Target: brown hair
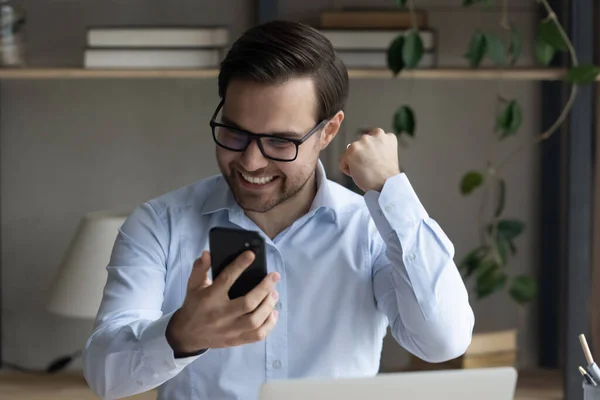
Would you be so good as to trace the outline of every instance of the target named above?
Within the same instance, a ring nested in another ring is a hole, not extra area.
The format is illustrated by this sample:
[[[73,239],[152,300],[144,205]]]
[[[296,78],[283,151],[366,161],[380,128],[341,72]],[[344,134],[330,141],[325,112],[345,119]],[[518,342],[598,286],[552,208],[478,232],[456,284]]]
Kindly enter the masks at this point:
[[[293,77],[313,77],[318,101],[318,121],[332,117],[339,111],[343,109],[349,92],[349,83],[347,70],[340,58],[334,50],[330,41],[316,29],[302,23],[286,21],[272,21],[252,27],[237,39],[222,62],[218,79],[219,97],[224,98],[229,82],[234,79],[242,79],[267,84],[277,84],[282,83]]]

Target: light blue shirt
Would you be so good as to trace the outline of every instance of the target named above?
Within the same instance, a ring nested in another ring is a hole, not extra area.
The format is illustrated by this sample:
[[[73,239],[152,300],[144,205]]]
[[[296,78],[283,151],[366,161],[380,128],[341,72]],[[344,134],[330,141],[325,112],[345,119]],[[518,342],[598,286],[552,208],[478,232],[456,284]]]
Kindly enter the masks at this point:
[[[261,385],[268,380],[311,377],[330,378],[373,376],[378,372],[383,339],[389,324],[394,337],[405,349],[427,361],[440,362],[462,355],[470,343],[474,320],[465,286],[453,260],[454,246],[436,222],[429,217],[404,173],[388,179],[381,192],[371,191],[361,196],[326,178],[323,166],[319,161],[317,172],[318,190],[310,211],[272,240],[265,236],[268,268],[282,275],[277,285],[279,317],[275,327],[265,340],[241,346],[209,350],[198,356],[176,359],[164,335],[170,317],[183,303],[193,262],[208,248],[208,231],[214,226],[237,227],[260,231],[236,203],[224,179],[220,175],[205,179],[146,202],[134,210],[120,229],[108,267],[108,278],[94,330],[86,345],[83,356],[85,377],[95,393],[105,399],[121,398],[157,388],[160,400],[256,399]]]

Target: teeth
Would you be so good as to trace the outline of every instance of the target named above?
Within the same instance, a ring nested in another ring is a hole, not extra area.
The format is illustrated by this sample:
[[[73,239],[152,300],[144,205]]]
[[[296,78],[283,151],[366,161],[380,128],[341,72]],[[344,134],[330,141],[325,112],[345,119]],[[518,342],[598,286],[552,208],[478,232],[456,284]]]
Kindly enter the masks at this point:
[[[244,174],[241,174],[243,178],[247,181],[251,183],[258,184],[264,184],[268,183],[274,179],[274,177],[273,176],[267,177],[254,177],[248,176]]]

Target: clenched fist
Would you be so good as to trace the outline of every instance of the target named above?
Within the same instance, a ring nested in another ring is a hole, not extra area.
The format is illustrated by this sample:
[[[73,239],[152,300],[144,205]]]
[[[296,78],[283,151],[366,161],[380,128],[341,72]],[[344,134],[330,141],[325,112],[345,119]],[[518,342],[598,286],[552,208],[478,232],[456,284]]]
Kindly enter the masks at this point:
[[[370,190],[381,191],[387,179],[400,173],[397,150],[398,146],[397,137],[392,133],[386,133],[381,129],[377,128],[361,136],[360,139],[349,144],[340,161],[339,165],[342,172],[351,177],[359,188],[365,192]]]

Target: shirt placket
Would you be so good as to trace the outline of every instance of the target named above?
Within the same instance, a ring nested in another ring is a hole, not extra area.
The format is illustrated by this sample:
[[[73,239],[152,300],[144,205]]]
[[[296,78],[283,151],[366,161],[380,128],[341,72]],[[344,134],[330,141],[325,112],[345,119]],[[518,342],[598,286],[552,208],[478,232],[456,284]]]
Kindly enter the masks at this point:
[[[279,272],[280,278],[275,287],[279,295],[275,308],[279,313],[278,319],[274,328],[266,338],[266,380],[271,380],[284,379],[288,377],[288,321],[287,322],[288,314],[287,310],[288,308],[287,282],[284,262],[280,252],[273,246],[268,246],[268,263],[270,272]]]

